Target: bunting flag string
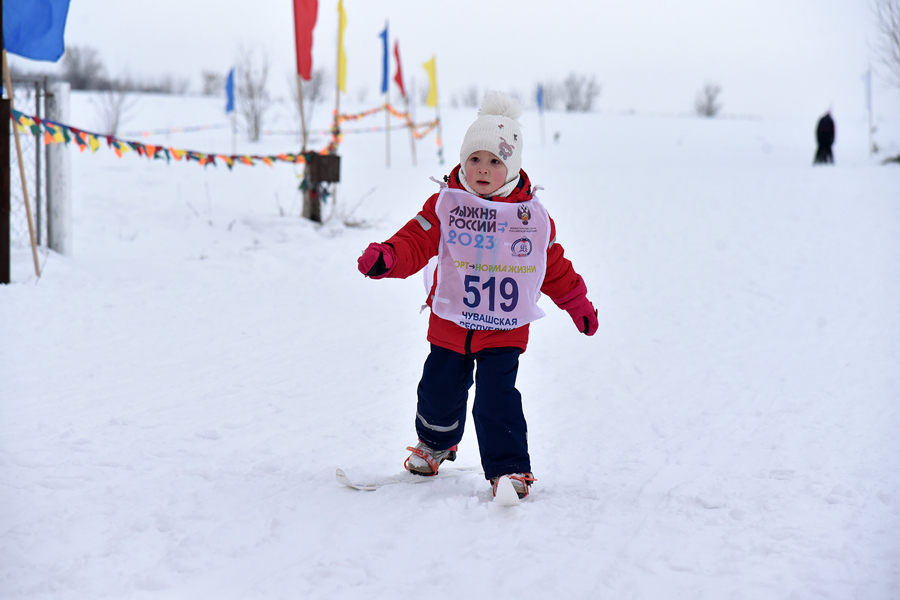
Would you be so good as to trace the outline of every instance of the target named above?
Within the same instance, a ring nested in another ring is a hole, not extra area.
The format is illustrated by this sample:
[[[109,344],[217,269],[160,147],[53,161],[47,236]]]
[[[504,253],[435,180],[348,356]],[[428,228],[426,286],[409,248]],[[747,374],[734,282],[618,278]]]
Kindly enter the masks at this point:
[[[212,165],[217,166],[219,160],[231,170],[235,164],[251,166],[261,163],[271,166],[278,162],[297,164],[306,163],[303,153],[282,153],[275,155],[228,155],[216,153],[207,153],[122,139],[115,136],[91,132],[10,109],[10,117],[20,132],[38,137],[42,135],[46,144],[75,143],[81,152],[90,149],[94,154],[104,143],[120,158],[129,151],[152,160],[196,162],[202,166]],[[329,130],[321,131],[331,135],[331,142],[319,154],[335,154],[344,134],[339,124],[346,122],[355,122],[386,110],[394,117],[406,120],[404,127],[411,128],[416,139],[422,139],[438,126],[439,120],[417,124],[413,123],[408,112],[401,112],[386,104],[357,114],[342,114],[332,121],[336,124]],[[155,133],[186,132],[217,128],[221,126],[211,126],[189,127],[136,133],[131,135],[147,137]],[[352,133],[360,133],[370,131],[383,131],[383,128],[359,128],[346,131]],[[442,146],[439,138],[438,147]]]
[[[122,134],[123,136],[134,137],[149,137],[155,135],[164,135],[176,133],[191,133],[210,130],[231,128],[230,124],[212,124],[206,125],[165,128],[151,130],[147,130],[126,132]]]
[[[336,153],[344,132],[340,127],[340,123],[356,121],[386,110],[393,116],[405,120],[405,125],[399,128],[406,127],[412,129],[415,139],[422,139],[432,131],[439,128],[439,119],[425,123],[417,124],[413,123],[409,112],[402,112],[387,104],[355,114],[343,114],[332,120],[335,124],[330,132],[332,137],[326,153]],[[442,148],[442,141],[438,133],[436,140],[440,152]],[[384,128],[373,128],[364,131],[384,131]],[[347,132],[360,132],[360,130],[350,130]]]
[[[21,132],[39,136],[43,133],[45,143],[52,144],[63,143],[67,145],[74,141],[82,152],[89,148],[92,152],[96,152],[105,140],[107,146],[120,158],[128,152],[134,152],[139,156],[146,157],[151,160],[165,160],[169,163],[173,158],[177,161],[196,162],[203,166],[211,164],[216,167],[218,159],[231,169],[235,163],[253,166],[257,161],[271,166],[278,162],[296,164],[305,162],[304,156],[299,153],[283,153],[269,156],[249,155],[228,155],[213,153],[207,153],[121,139],[115,136],[86,131],[64,124],[25,114],[15,109],[10,109],[10,117]]]

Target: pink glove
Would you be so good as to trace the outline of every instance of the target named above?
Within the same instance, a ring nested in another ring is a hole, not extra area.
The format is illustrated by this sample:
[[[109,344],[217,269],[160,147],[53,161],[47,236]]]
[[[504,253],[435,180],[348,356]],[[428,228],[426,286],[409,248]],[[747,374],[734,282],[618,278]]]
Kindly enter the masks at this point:
[[[586,296],[587,292],[586,286],[581,277],[578,275],[578,285],[571,291],[562,297],[554,300],[555,304],[561,308],[567,311],[578,329],[587,336],[593,336],[599,327],[596,310]]]
[[[388,244],[371,243],[366,249],[358,260],[358,270],[365,276],[375,279],[379,279],[388,276],[393,269],[396,263],[396,254],[393,247]]]

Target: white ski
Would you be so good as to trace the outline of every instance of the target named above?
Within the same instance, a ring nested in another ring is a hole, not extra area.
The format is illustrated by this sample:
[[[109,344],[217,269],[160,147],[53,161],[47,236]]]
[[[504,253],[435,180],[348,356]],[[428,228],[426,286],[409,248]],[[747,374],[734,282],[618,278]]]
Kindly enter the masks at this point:
[[[442,466],[436,476],[421,476],[406,472],[384,477],[372,477],[359,481],[355,481],[349,477],[345,471],[339,468],[336,470],[335,477],[338,482],[350,488],[366,491],[373,491],[388,485],[405,483],[410,484],[416,484],[459,475],[467,473],[483,473],[479,467],[454,467]]]
[[[501,476],[496,487],[496,492],[494,498],[495,503],[502,506],[519,506],[520,500],[511,480],[506,476]]]

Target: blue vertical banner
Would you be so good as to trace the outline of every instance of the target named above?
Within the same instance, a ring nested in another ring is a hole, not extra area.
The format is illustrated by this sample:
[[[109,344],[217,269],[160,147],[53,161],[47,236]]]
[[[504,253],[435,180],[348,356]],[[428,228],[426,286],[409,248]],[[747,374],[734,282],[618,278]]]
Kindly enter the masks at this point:
[[[70,0],[6,0],[2,2],[4,48],[7,52],[34,60],[57,62],[64,52],[64,34]]]
[[[544,103],[544,98],[543,85],[539,84],[537,89],[537,93],[536,100],[539,113],[543,113]]]
[[[235,111],[234,100],[234,69],[232,68],[229,72],[225,85],[225,89],[227,101],[226,108],[226,114],[229,114]]]
[[[384,30],[378,36],[382,38],[383,54],[383,72],[381,92],[382,94],[386,94],[388,90],[388,83],[389,79],[388,74],[388,62],[389,57],[388,42],[388,25],[386,21]]]

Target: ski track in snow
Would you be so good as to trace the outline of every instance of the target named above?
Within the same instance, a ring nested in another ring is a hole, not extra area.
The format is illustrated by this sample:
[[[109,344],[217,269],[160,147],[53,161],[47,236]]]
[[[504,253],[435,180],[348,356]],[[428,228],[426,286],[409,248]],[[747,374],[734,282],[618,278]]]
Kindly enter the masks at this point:
[[[427,350],[421,279],[369,281],[357,274],[355,260],[370,241],[382,241],[412,217],[436,186],[427,179],[449,171],[474,111],[445,110],[446,165],[437,165],[432,136],[419,144],[419,168],[410,168],[406,132],[395,132],[391,170],[384,167],[383,136],[346,136],[337,208],[369,222],[370,228],[345,227],[337,217],[320,228],[297,218],[296,170],[291,166],[216,168],[72,151],[75,255],[46,257],[45,274],[37,283],[26,248],[14,251],[13,284],[0,289],[0,592],[4,599],[189,598],[482,598],[504,593],[526,598],[886,599],[900,597],[900,367],[900,169],[877,166],[865,156],[865,124],[841,118],[834,168],[811,168],[813,117],[809,122],[547,114],[547,126],[562,133],[558,143],[539,144],[537,115],[522,116],[528,142],[524,163],[559,229],[559,240],[585,280],[600,315],[600,332],[588,340],[547,300],[519,369],[535,473],[534,493],[515,509],[496,506],[480,473],[359,493],[333,481],[336,466],[364,476],[399,473],[413,437],[415,389]],[[216,99],[142,97],[127,128],[198,124],[221,110]],[[230,137],[209,131],[154,140],[197,151],[230,148]],[[90,130],[90,98],[75,93],[71,121]],[[456,465],[479,465],[474,431],[462,443]],[[281,152],[295,143],[286,137],[243,148],[250,153]],[[900,123],[884,123],[881,138],[900,140]]]

